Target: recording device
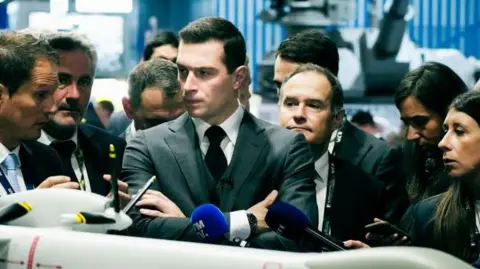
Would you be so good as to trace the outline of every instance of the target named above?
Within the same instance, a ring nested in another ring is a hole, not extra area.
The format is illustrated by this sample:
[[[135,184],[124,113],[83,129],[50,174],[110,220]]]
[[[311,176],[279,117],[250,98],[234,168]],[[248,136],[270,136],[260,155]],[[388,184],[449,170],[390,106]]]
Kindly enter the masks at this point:
[[[211,243],[215,243],[222,239],[224,235],[229,233],[229,225],[226,220],[222,212],[215,206],[211,204],[205,204],[196,208],[192,213],[191,218],[191,222],[197,234],[203,241]]]
[[[111,189],[113,196],[113,201],[112,201],[115,212],[120,212],[120,202],[119,191],[116,173],[116,154],[115,147],[113,144],[109,144],[109,160],[111,180]]]
[[[265,220],[268,226],[277,233],[285,237],[295,241],[298,241],[302,239],[306,239],[320,243],[325,249],[331,251],[346,250],[348,249],[343,242],[328,235],[318,230],[312,226],[308,217],[303,212],[292,205],[281,201],[277,201],[270,206],[266,215]]]
[[[409,234],[408,233],[389,223],[385,221],[381,221],[381,222],[372,223],[365,226],[365,231],[374,234],[378,234],[384,236],[389,236],[394,234],[398,234],[401,238],[404,237],[410,238]]]
[[[195,230],[197,234],[204,242],[213,243],[220,243],[224,238],[228,239],[230,230],[230,228],[225,217],[219,208],[211,204],[205,204],[198,207],[192,212],[191,221]],[[231,245],[243,247],[248,247],[251,245],[247,242],[239,238],[234,238],[233,241],[229,241]]]
[[[132,198],[129,203],[125,206],[124,211],[125,213],[129,213],[131,210],[140,199],[156,180],[156,176],[152,176],[142,188],[138,190],[136,194],[132,196]]]

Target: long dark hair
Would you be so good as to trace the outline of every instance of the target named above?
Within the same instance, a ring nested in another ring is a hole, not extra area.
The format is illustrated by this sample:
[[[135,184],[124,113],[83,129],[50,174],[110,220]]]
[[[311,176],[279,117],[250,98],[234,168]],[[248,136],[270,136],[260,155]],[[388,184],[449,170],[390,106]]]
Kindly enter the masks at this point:
[[[396,91],[394,98],[396,106],[400,110],[402,102],[409,97],[413,96],[429,110],[439,115],[442,119],[446,116],[449,106],[455,97],[469,90],[461,78],[451,69],[445,65],[434,62],[428,62],[406,74]],[[410,146],[411,148],[405,157],[405,163],[407,174],[407,189],[409,196],[412,201],[418,201],[433,195],[438,194],[437,190],[442,189],[437,186],[441,184],[438,173],[443,169],[443,165],[441,161],[441,151],[434,147],[429,150],[422,150],[415,144]]]
[[[479,253],[473,253],[470,246],[472,234],[475,230],[476,223],[475,218],[475,205],[468,183],[471,179],[469,175],[453,179],[451,185],[439,203],[435,213],[434,224],[434,233],[435,243],[438,248],[469,262],[473,255]],[[451,103],[450,108],[467,114],[480,124],[480,92],[471,91],[459,96]]]

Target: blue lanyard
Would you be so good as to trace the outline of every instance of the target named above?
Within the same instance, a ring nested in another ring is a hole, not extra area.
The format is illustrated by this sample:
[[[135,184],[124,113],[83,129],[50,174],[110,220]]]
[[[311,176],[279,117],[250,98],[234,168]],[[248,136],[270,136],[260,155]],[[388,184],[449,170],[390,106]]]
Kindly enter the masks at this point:
[[[9,182],[4,172],[0,169],[0,183],[7,193],[8,194],[14,194],[15,192],[15,191]],[[31,190],[35,188],[34,187],[32,184],[26,184],[26,186],[27,190]]]

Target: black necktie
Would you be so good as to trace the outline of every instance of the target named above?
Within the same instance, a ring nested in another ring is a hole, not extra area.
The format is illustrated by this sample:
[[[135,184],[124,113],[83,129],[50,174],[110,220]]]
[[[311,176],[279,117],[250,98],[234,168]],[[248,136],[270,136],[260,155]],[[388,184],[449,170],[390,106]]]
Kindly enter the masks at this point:
[[[225,138],[226,134],[222,128],[218,126],[212,126],[208,128],[205,134],[208,138],[210,143],[208,150],[205,156],[205,161],[208,168],[214,179],[218,182],[223,175],[227,167],[227,160],[220,146],[221,141]]]
[[[72,166],[71,158],[74,151],[75,151],[76,147],[75,143],[71,140],[66,140],[68,141],[56,141],[51,144],[52,147],[56,149],[56,150],[59,154],[62,160],[63,165],[63,169],[66,174],[66,176],[70,177],[72,181],[78,181]]]

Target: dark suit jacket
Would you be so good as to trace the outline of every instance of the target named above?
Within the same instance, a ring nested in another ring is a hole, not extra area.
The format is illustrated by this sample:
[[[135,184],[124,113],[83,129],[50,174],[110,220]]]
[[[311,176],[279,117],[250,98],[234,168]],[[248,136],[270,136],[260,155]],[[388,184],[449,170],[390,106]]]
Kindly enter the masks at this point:
[[[304,136],[262,121],[245,112],[239,131],[232,159],[226,174],[230,174],[233,185],[233,189],[224,189],[217,206],[224,212],[229,212],[247,209],[261,201],[274,189],[279,191],[279,199],[292,204],[307,214],[316,226],[318,219],[318,212],[315,200],[315,174],[311,151]],[[129,185],[131,191],[135,191],[142,187],[153,174],[160,181],[151,188],[160,191],[172,200],[188,218],[195,207],[211,202],[209,190],[199,168],[204,162],[200,155],[200,148],[193,121],[185,114],[177,119],[137,133],[127,146],[124,161],[122,175]],[[137,236],[188,241],[200,241],[187,218],[147,218],[134,211],[131,233]],[[291,248],[283,245],[283,239],[269,232],[260,236],[257,240],[260,247],[280,249]]]
[[[37,188],[47,177],[54,176],[63,175],[61,160],[57,153],[53,148],[36,141],[26,141],[21,144],[19,154],[22,173],[26,184]]]
[[[349,239],[364,241],[365,235],[365,225],[372,223],[374,218],[378,216],[382,206],[380,202],[385,188],[384,183],[376,179],[364,172],[359,168],[343,160],[334,157],[330,160],[335,162],[335,184],[331,212],[331,235],[340,240],[344,241]]]
[[[109,157],[109,145],[114,144],[117,156],[115,167],[115,172],[118,178],[122,165],[123,156],[126,144],[125,141],[103,130],[88,124],[80,124],[78,130],[78,139],[79,145],[83,152],[87,171],[92,192],[106,196],[110,191],[110,184],[102,178],[104,174],[111,174],[111,167]]]
[[[385,142],[353,126],[350,122],[346,121],[343,128],[343,134],[341,142],[337,146],[335,156],[356,166],[368,174],[375,177],[385,183],[386,187],[381,203],[384,206],[380,218],[385,217],[390,223],[398,223],[409,205],[408,197],[405,186],[405,177],[402,169],[401,154],[400,152],[392,148]]]
[[[434,217],[438,204],[442,198],[444,194],[440,194],[423,200],[410,206],[402,220],[400,227],[409,234],[412,240],[412,245],[420,247],[436,248],[434,240]]]

